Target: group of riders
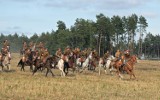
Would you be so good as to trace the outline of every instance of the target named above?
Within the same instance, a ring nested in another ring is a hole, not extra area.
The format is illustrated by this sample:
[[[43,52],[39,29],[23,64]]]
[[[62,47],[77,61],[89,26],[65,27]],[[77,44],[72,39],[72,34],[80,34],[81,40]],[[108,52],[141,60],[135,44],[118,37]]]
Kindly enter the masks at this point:
[[[58,48],[54,55],[59,58],[65,58],[67,55],[67,57],[74,56],[75,60],[76,58],[80,58],[81,66],[85,60],[92,51],[92,60],[91,58],[90,62],[92,65],[92,66],[96,67],[97,66],[97,62],[99,59],[100,58],[97,51],[94,49],[93,51],[91,48],[87,48],[83,50],[82,50],[79,48],[78,47],[73,49],[68,46],[64,49],[64,50],[63,52],[61,48]],[[45,48],[45,44],[42,42],[36,43],[30,42],[28,45],[27,42],[23,42],[22,52],[23,56],[22,60],[23,59],[25,61],[30,60],[29,58],[29,54],[33,51],[35,52],[35,56],[39,58],[40,60],[41,58],[42,63],[45,63],[47,58],[51,55],[50,54],[47,48]],[[117,50],[114,56],[115,56],[114,62],[115,60],[115,62],[121,59],[123,59],[123,65],[125,65],[125,63],[130,56],[130,52],[131,51],[127,50],[123,52],[119,50]],[[111,54],[108,50],[103,56],[104,64],[105,64],[107,59]]]
[[[58,58],[65,58],[67,55],[67,57],[74,56],[75,60],[77,58],[81,58],[79,59],[81,63],[81,66],[85,60],[92,51],[92,59],[90,61],[90,65],[91,63],[93,67],[95,67],[97,66],[97,62],[99,59],[100,58],[97,51],[95,50],[90,49],[92,48],[87,48],[83,50],[82,50],[79,48],[75,48],[73,49],[68,46],[64,49],[64,51],[63,52],[61,48],[58,48],[56,52],[55,51],[55,56]],[[22,55],[22,59],[24,62],[28,61],[32,61],[32,59],[30,59],[30,55],[33,51],[35,53],[34,56],[41,60],[41,63],[46,63],[46,59],[50,56],[50,54],[48,50],[45,46],[46,45],[42,42],[37,43],[31,42],[27,44],[28,43],[24,41],[22,45],[21,53],[23,56]],[[115,60],[115,62],[121,59],[123,59],[123,64],[124,66],[126,62],[130,57],[130,52],[131,51],[127,50],[123,52],[119,50],[117,50],[114,56],[115,56],[114,62]],[[2,58],[2,56],[6,56],[10,51],[10,45],[8,41],[9,40],[5,40],[3,43],[3,45],[1,50],[0,59],[1,57],[0,61]],[[108,50],[103,56],[102,58],[104,62],[103,63],[105,64],[107,59],[111,54]],[[11,59],[10,57],[10,59],[9,62]]]

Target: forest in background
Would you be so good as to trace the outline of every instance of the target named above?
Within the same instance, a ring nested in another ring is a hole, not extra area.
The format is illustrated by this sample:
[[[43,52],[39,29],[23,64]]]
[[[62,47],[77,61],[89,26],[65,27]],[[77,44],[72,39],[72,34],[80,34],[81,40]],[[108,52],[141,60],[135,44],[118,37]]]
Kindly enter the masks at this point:
[[[19,35],[16,33],[12,35],[11,34],[7,35],[2,34],[1,32],[0,39],[0,47],[2,47],[2,44],[5,39],[8,39],[10,43],[11,48],[11,52],[19,52],[22,47],[23,40],[24,42],[25,40],[28,44],[31,40],[32,41],[36,43],[42,42],[45,43],[45,47],[49,50],[51,54],[54,54],[57,49],[60,48],[64,49],[66,46],[70,46],[72,48],[78,47],[81,49],[90,48],[95,49],[98,51],[99,55],[103,55],[108,49],[113,55],[118,48],[122,51],[129,49],[131,52],[140,56],[143,55],[146,57],[151,58],[159,58],[160,45],[159,40],[160,40],[160,36],[158,35],[154,35],[151,33],[146,32],[146,27],[147,29],[148,25],[146,18],[142,16],[138,16],[135,14],[133,14],[129,16],[124,16],[122,17],[117,15],[110,18],[110,17],[103,15],[105,14],[99,13],[101,14],[96,15],[96,21],[91,20],[87,19],[79,18],[76,19],[74,25],[73,25],[69,28],[66,27],[65,22],[61,21],[62,20],[57,21],[57,30],[53,30],[50,32],[36,33],[30,37],[27,37],[24,33],[23,35]],[[138,35],[138,40],[136,40],[136,39]]]

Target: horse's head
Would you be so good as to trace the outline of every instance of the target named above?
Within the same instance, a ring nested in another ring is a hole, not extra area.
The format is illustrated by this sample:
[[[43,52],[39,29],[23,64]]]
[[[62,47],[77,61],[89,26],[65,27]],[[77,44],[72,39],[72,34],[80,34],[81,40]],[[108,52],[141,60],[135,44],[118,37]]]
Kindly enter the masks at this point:
[[[138,56],[134,55],[132,57],[131,55],[131,60],[133,63],[137,63],[137,57]]]

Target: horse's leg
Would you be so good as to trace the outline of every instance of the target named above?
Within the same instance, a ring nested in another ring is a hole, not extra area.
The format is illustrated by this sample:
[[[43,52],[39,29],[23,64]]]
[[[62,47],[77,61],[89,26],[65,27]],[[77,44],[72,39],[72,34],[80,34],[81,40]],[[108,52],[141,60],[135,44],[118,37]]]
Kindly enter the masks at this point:
[[[68,70],[67,71],[67,72],[65,72],[67,76],[69,67],[68,61],[67,63],[66,61],[64,68],[65,69],[67,70],[64,70],[64,71]]]
[[[2,65],[1,63],[2,69],[3,72],[4,67],[3,63]]]
[[[124,69],[130,76],[130,80],[132,76],[132,75],[131,71],[125,67]]]
[[[136,77],[134,73],[135,72],[131,72],[133,73],[133,76],[136,80]]]
[[[24,63],[25,64],[23,61],[22,65],[21,70],[22,68],[21,72],[23,70],[25,73],[24,65],[25,67]]]
[[[10,64],[5,65],[7,66],[7,70],[10,70]]]
[[[49,70],[47,67],[46,77],[47,77]]]
[[[31,63],[30,68],[31,73],[33,70],[33,65]]]
[[[107,74],[107,68],[105,64],[104,69],[105,74]]]
[[[31,75],[34,75],[40,67],[35,66],[34,71],[33,69],[33,74]]]
[[[119,67],[117,69],[117,74],[119,77],[119,78],[123,79],[123,76],[120,74]]]
[[[101,73],[101,65],[99,65],[99,76]]]
[[[51,71],[52,76],[55,76],[52,71],[51,69],[52,65],[49,67],[48,66],[50,73]]]
[[[131,71],[130,71],[134,78],[135,79],[136,79],[135,75],[132,69]]]

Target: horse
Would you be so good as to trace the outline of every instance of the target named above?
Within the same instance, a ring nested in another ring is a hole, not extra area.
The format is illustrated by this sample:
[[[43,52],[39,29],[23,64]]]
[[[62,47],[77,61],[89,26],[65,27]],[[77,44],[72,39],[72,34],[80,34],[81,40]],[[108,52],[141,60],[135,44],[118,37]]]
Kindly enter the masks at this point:
[[[53,77],[54,76],[55,76],[52,71],[51,69],[53,68],[53,64],[54,66],[56,62],[54,62],[55,60],[54,61],[54,56],[49,56],[49,58],[48,56],[45,62],[45,63],[41,61],[43,60],[39,59],[38,60],[38,56],[35,60],[34,63],[35,69],[33,71],[32,75],[34,75],[37,71],[38,69],[42,68],[43,69],[47,68],[47,71],[45,76],[47,77],[47,76],[49,72],[50,71]]]
[[[113,74],[111,73],[113,70],[113,66],[110,64],[112,64],[112,60],[114,60],[116,58],[112,55],[111,55],[105,60],[101,58],[100,57],[98,65],[99,69],[99,76],[101,73],[101,69],[103,66],[105,73],[107,73],[107,69],[109,69],[110,73]]]
[[[82,67],[81,64],[80,59],[82,58],[77,58],[76,63],[78,70],[79,71],[81,65],[82,69],[81,72],[86,68],[88,68],[89,64],[89,62],[92,58],[92,51],[82,64]]]
[[[74,55],[69,55],[69,58],[67,55],[66,57],[64,61],[65,61],[64,64],[64,71],[66,74],[67,75],[68,74],[68,70],[70,67],[73,71],[74,74],[75,68],[75,59]],[[66,71],[67,69],[67,73]]]
[[[64,70],[64,66],[65,62],[68,62],[68,57],[63,55],[62,53],[60,60],[58,62],[57,66],[61,72],[61,76],[66,76],[66,74]]]
[[[134,55],[133,55],[129,57],[128,60],[127,59],[125,64],[123,64],[124,60],[124,56],[120,57],[122,58],[115,62],[115,64],[113,66],[115,67],[117,71],[117,75],[122,79],[123,79],[123,75],[122,77],[120,70],[121,68],[125,71],[130,75],[130,80],[132,76],[135,78],[136,78],[134,72],[133,71],[133,67],[134,65],[137,61],[137,57]]]
[[[130,80],[132,77],[132,76],[136,79],[135,75],[133,70],[134,70],[133,66],[134,66],[136,62],[137,64],[137,56],[136,55],[132,55],[123,67],[123,71],[124,69],[130,76]]]
[[[2,66],[2,70],[3,72],[3,68],[6,66],[8,71],[9,69],[10,71],[10,67],[11,53],[9,52],[6,54],[1,54],[0,57],[0,66]]]
[[[25,71],[24,67],[26,66],[30,66],[30,71],[33,71],[33,60],[35,60],[35,56],[34,58],[35,52],[34,51],[30,51],[28,58],[27,59],[24,55],[22,58],[22,60],[21,58],[17,65],[18,66],[16,67],[21,66],[21,72],[22,70]]]

